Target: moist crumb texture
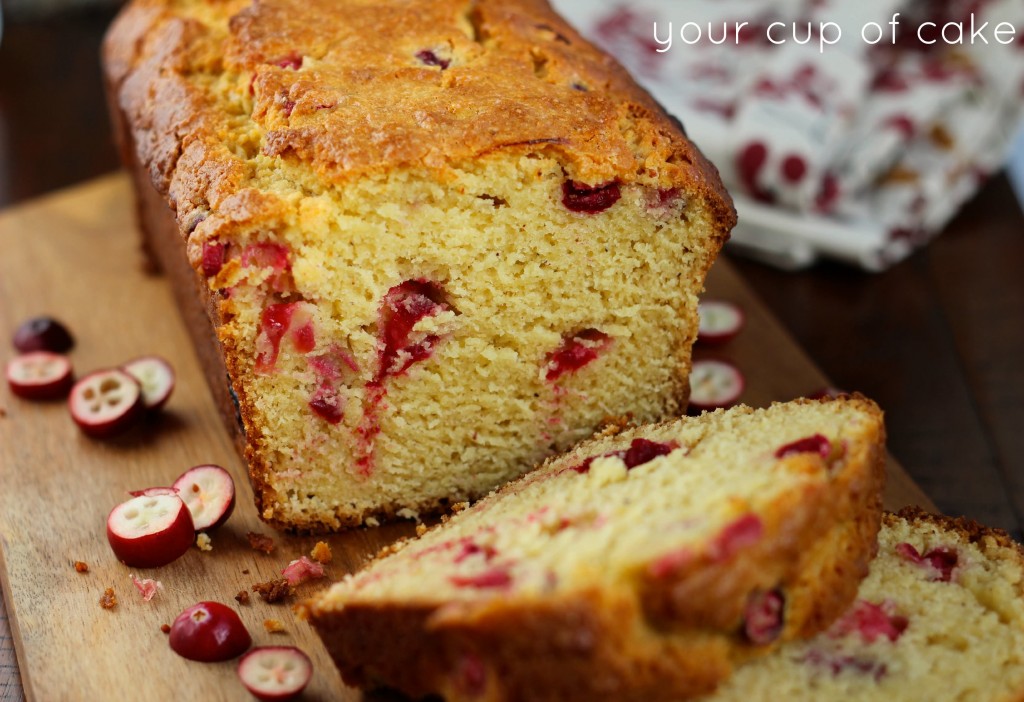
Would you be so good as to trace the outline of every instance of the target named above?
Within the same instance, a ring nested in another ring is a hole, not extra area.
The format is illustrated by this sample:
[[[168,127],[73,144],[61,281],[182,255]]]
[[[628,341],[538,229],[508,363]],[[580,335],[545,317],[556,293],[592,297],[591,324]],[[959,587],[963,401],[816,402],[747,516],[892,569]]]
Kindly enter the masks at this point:
[[[813,702],[837,700],[879,701],[914,700],[933,702],[1013,702],[1024,699],[1024,552],[1003,533],[986,529],[972,522],[933,516],[916,510],[905,510],[898,515],[886,514],[879,538],[879,553],[852,606],[828,631],[809,641],[789,644],[743,667],[707,702],[774,702],[780,699]]]
[[[416,538],[399,544],[310,603],[307,611],[349,685],[395,687],[415,697],[437,692],[449,700],[682,700],[710,691],[740,662],[772,650],[779,642],[810,637],[822,631],[851,603],[875,549],[883,479],[884,435],[881,413],[872,402],[856,396],[830,401],[799,401],[756,411],[745,407],[644,427],[607,432],[552,460]]]
[[[292,529],[327,530],[438,509],[477,497],[593,433],[605,416],[629,413],[643,423],[679,414],[686,408],[691,347],[697,328],[696,303],[707,271],[736,219],[716,172],[665,114],[615,62],[585,42],[540,0],[405,0],[400,2],[136,0],[119,16],[104,45],[106,73],[127,159],[143,168],[174,210],[188,255],[213,318],[246,436],[247,456],[262,518]]]

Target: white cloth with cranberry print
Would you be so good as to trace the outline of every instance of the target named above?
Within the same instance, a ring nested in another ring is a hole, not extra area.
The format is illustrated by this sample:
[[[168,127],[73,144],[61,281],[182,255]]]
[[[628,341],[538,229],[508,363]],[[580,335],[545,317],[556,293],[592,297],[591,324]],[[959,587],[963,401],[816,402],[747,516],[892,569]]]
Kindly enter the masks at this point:
[[[940,231],[989,176],[1003,166],[1024,111],[1024,0],[767,0],[554,0],[554,5],[585,35],[617,57],[668,111],[681,118],[689,134],[719,169],[741,213],[731,245],[782,267],[799,268],[825,256],[879,271],[901,260]]]

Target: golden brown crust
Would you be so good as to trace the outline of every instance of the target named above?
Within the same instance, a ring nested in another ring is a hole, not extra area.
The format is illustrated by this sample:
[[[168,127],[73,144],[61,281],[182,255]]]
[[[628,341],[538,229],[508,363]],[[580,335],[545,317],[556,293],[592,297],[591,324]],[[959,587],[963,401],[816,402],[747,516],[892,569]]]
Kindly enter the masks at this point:
[[[348,684],[370,688],[379,687],[382,681],[416,698],[439,692],[446,700],[527,700],[559,702],[676,701],[709,692],[728,671],[728,658],[722,642],[711,639],[698,643],[634,631],[624,624],[636,620],[635,604],[595,592],[567,601],[540,601],[528,607],[506,607],[494,602],[456,608],[426,606],[418,608],[358,605],[339,611],[324,611],[312,606],[306,611]],[[365,650],[389,650],[390,656],[366,661]]]
[[[937,530],[957,533],[967,542],[978,545],[981,550],[988,555],[988,550],[994,547],[1014,551],[1024,565],[1024,545],[1017,542],[1004,530],[986,526],[966,517],[953,517],[931,513],[917,506],[907,506],[895,513],[887,512],[883,515],[883,524],[893,525],[902,519],[912,524],[932,524]]]
[[[569,177],[594,185],[614,180],[681,189],[705,200],[725,236],[735,222],[734,210],[716,171],[659,107],[615,61],[586,42],[541,0],[417,0],[399,5],[353,2],[340,13],[334,0],[280,0],[255,4],[229,2],[203,7],[200,1],[172,10],[166,0],[136,0],[121,14],[109,33],[104,50],[108,79],[133,131],[140,159],[178,212],[179,222],[196,207],[214,207],[232,218],[256,220],[274,208],[274,201],[237,197],[248,181],[242,162],[223,142],[228,116],[191,76],[228,74],[253,83],[252,123],[263,134],[262,152],[304,163],[324,181],[333,183],[401,168],[429,168],[443,183],[447,169],[499,151],[553,153],[565,164]],[[421,50],[436,51],[452,64],[446,69],[422,64],[415,56]],[[227,23],[228,33],[195,19],[201,9]],[[301,56],[308,67],[300,72],[287,65],[288,58]]]

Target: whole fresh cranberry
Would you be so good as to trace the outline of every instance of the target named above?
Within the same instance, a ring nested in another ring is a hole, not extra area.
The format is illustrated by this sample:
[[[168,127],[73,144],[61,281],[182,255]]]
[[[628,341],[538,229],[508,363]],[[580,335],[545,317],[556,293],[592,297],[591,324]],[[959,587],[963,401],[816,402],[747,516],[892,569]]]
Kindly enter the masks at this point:
[[[18,351],[25,353],[36,351],[48,351],[54,353],[67,353],[74,345],[74,340],[67,328],[57,320],[48,316],[38,316],[24,321],[17,329],[14,335],[13,344]]]
[[[183,611],[172,624],[169,636],[170,647],[178,654],[188,659],[203,662],[215,662],[233,659],[245,652],[252,644],[251,636],[235,611],[229,607],[218,602],[206,601],[192,606]]]

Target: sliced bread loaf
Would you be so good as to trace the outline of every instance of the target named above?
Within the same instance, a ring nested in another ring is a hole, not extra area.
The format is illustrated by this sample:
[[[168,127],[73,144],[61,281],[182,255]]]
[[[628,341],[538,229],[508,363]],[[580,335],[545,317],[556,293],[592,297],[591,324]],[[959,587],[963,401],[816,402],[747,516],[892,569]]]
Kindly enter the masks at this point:
[[[399,545],[310,604],[308,612],[349,685],[394,687],[415,696],[441,692],[448,700],[678,700],[708,691],[728,675],[734,662],[771,648],[774,642],[817,634],[849,605],[873,555],[880,516],[884,434],[880,410],[862,397],[823,401],[798,401],[760,410],[742,407],[640,428],[611,429],[509,485],[416,539]]]

